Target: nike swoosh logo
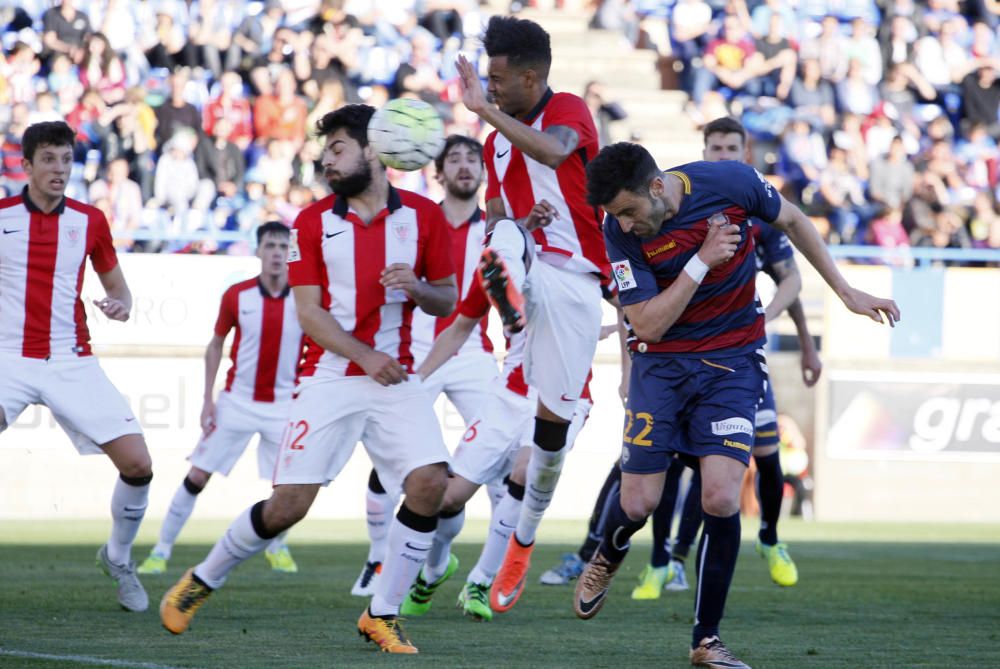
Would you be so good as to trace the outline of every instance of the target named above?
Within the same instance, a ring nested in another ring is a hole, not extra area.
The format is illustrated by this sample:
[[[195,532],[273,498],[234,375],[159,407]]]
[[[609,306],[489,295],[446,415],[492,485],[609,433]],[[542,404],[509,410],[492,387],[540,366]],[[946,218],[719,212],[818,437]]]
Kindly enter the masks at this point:
[[[507,150],[502,153],[498,152],[497,151],[496,158],[500,159],[507,155],[510,151],[509,147]]]
[[[571,398],[566,396],[568,395],[564,394],[559,398],[563,401],[568,402],[573,402],[577,401],[577,398]]]
[[[127,418],[126,417],[125,422],[131,422],[135,421],[135,420],[134,416],[133,418]]]
[[[581,613],[588,614],[593,611],[596,606],[601,602],[607,593],[607,589],[604,589],[593,598],[589,600],[579,600],[579,609]]]
[[[252,308],[251,310],[241,310],[240,314],[241,313],[243,315],[248,315],[253,313],[253,312]]]
[[[22,231],[20,229],[10,230],[4,228],[3,231],[4,234],[10,234]]]
[[[408,542],[404,542],[404,545],[408,548],[415,551],[423,552],[427,552],[429,549],[429,547],[419,547],[415,546]]]
[[[512,525],[505,523],[502,519],[498,521],[500,526],[503,527],[511,529],[515,529],[517,525]]]
[[[516,597],[521,590],[525,579],[522,578],[512,592],[506,595],[502,592],[498,592],[497,599],[501,607],[507,607]]]
[[[330,233],[326,233],[325,236],[328,239],[344,233],[345,231],[338,231],[340,232]]]

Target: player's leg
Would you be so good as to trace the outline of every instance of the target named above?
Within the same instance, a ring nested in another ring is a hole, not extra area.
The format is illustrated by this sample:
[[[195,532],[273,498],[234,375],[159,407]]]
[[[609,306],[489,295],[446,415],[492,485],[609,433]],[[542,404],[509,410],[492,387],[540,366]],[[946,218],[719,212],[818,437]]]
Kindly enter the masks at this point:
[[[288,402],[271,404],[255,402],[250,408],[257,418],[256,431],[260,436],[257,452],[258,475],[263,480],[272,481],[276,467],[278,454],[283,440],[286,422],[290,407]],[[293,557],[288,545],[289,530],[285,530],[273,539],[265,550],[264,555],[272,571],[280,573],[298,573],[298,566]]]
[[[667,471],[660,502],[651,515],[653,540],[650,561],[644,568],[639,578],[639,584],[632,591],[632,598],[643,600],[656,599],[660,597],[666,583],[672,579],[671,555],[669,545],[672,521],[681,475],[685,466],[679,459],[673,458]]]
[[[505,328],[512,333],[521,331],[526,326],[527,320],[525,297],[525,284],[534,254],[534,242],[526,231],[511,220],[505,219],[496,222],[484,249],[476,272],[491,303],[497,311]]]
[[[139,574],[161,574],[166,571],[167,563],[171,557],[173,545],[193,511],[198,497],[209,481],[212,474],[193,465],[173,496],[160,529],[158,540],[152,549],[149,556],[136,568]]]
[[[388,494],[378,477],[374,467],[370,472],[366,492],[366,524],[369,541],[369,549],[365,564],[351,589],[351,594],[355,596],[371,596],[383,565],[390,522],[390,517],[396,505],[396,500]]]
[[[761,521],[756,550],[762,557],[766,558],[772,580],[780,586],[794,586],[798,580],[797,567],[789,554],[785,543],[779,541],[777,530],[784,492],[784,478],[778,451],[779,437],[777,415],[772,387],[770,382],[756,416],[755,426],[756,430],[753,454],[758,469],[758,492],[761,510]]]
[[[371,401],[370,416],[363,437],[364,445],[387,491],[403,489],[403,501],[389,529],[385,562],[370,603],[358,620],[358,632],[368,640],[376,642],[382,651],[400,653],[417,653],[417,648],[405,637],[397,617],[402,603],[431,550],[448,479],[448,454],[432,404],[418,377],[411,377],[407,383],[388,387],[376,387]]]
[[[424,615],[431,607],[433,596],[437,589],[453,575],[458,567],[458,561],[451,551],[452,544],[464,525],[465,505],[479,488],[479,484],[453,473],[448,481],[431,547],[426,561],[413,582],[406,597],[400,607],[400,614],[409,617]]]
[[[689,588],[685,571],[685,562],[696,539],[701,526],[703,514],[701,500],[701,479],[700,468],[694,468],[682,503],[681,517],[676,538],[671,549],[671,560],[673,567],[673,578],[665,586],[668,591],[683,591]]]
[[[587,536],[576,553],[567,553],[562,556],[560,564],[544,572],[540,578],[541,584],[554,585],[564,585],[577,578],[582,571],[584,565],[589,561],[600,544],[607,514],[606,510],[611,496],[619,491],[621,476],[620,466],[616,460],[600,490],[588,522]]]

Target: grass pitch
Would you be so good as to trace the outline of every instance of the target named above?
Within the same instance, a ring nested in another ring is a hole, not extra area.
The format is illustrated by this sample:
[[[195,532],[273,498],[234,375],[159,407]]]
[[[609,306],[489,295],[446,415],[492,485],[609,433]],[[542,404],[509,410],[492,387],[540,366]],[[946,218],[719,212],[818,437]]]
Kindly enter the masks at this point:
[[[649,548],[640,538],[615,580],[612,595],[600,614],[591,621],[576,620],[571,609],[572,587],[539,586],[537,576],[576,543],[583,523],[544,522],[541,539],[554,541],[537,548],[527,590],[514,610],[482,625],[463,619],[453,607],[462,578],[443,585],[429,614],[406,625],[422,654],[411,659],[379,655],[355,633],[354,623],[366,603],[348,593],[366,554],[360,522],[309,521],[292,533],[292,549],[301,571],[296,576],[271,573],[262,556],[243,565],[200,611],[188,633],[175,638],[161,628],[156,610],[161,596],[186,568],[200,560],[226,523],[194,522],[182,537],[166,576],[142,578],[152,600],[149,612],[134,615],[118,609],[112,583],[94,567],[94,555],[108,528],[105,522],[0,522],[0,667],[207,667],[428,667],[686,667],[694,593],[667,593],[657,602],[635,602],[628,598]],[[722,629],[727,644],[756,669],[783,668],[1000,667],[1000,527],[968,525],[808,524],[783,521],[781,530],[801,571],[800,585],[785,590],[771,583],[764,562],[753,552],[752,533],[757,521],[744,520],[745,539]],[[478,543],[457,544],[463,577],[478,556]],[[135,555],[144,558],[159,523],[147,522]],[[483,523],[471,523],[463,538],[474,543],[485,533]]]

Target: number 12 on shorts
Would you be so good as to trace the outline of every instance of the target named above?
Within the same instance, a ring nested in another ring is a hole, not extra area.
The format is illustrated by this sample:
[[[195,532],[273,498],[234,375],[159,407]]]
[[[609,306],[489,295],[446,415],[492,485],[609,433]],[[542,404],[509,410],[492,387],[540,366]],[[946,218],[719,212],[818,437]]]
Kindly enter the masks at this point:
[[[633,414],[632,410],[626,409],[626,416],[627,420],[623,435],[623,441],[636,446],[645,447],[652,446],[652,441],[647,438],[653,428],[654,421],[652,415],[646,412],[641,412]],[[635,436],[630,436],[637,421],[641,421],[643,426]]]
[[[309,425],[307,421],[303,420],[296,422],[289,422],[285,432],[285,442],[288,450],[304,450],[305,446],[303,440],[309,429]]]

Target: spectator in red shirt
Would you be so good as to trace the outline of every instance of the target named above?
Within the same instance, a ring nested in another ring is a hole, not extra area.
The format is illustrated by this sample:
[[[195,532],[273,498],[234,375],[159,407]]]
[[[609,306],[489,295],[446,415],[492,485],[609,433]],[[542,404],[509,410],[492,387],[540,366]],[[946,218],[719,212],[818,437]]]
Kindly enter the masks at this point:
[[[700,104],[706,92],[720,85],[730,89],[734,94],[739,93],[755,96],[759,93],[759,83],[754,75],[761,63],[761,56],[757,51],[753,40],[748,33],[739,17],[731,14],[725,17],[723,25],[723,36],[709,43],[704,53],[703,67],[695,71],[692,88],[692,98],[696,104]]]
[[[215,137],[214,128],[220,119],[225,119],[229,124],[229,131],[225,139],[237,146],[242,150],[246,150],[253,138],[253,128],[251,107],[249,101],[243,96],[243,84],[239,75],[234,72],[226,72],[220,79],[221,89],[219,96],[209,102],[203,112],[203,127],[207,136]]]
[[[306,137],[306,120],[308,109],[303,99],[296,94],[296,79],[291,69],[284,67],[278,73],[273,94],[265,94],[258,97],[254,106],[254,124],[256,139],[259,144],[266,144],[267,140],[274,139],[289,142],[293,147],[293,153],[298,151]]]
[[[80,64],[80,80],[84,87],[96,89],[108,105],[116,104],[124,100],[126,88],[126,73],[121,60],[112,49],[106,36],[100,33],[94,33],[87,39],[84,56]]]

